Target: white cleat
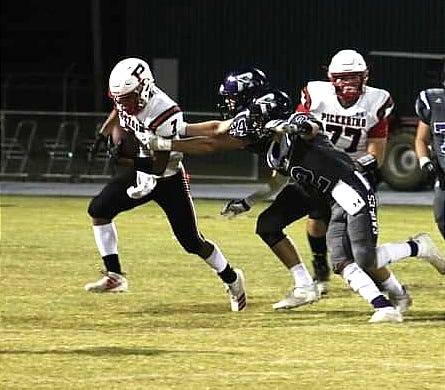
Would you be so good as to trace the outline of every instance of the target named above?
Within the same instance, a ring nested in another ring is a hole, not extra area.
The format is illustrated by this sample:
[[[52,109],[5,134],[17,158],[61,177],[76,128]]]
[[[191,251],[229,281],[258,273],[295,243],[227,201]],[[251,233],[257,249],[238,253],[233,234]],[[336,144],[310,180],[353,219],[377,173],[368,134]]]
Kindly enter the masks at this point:
[[[445,275],[445,257],[440,251],[433,241],[429,234],[425,233],[421,233],[411,238],[412,240],[418,244],[419,249],[418,256],[431,264],[440,274]]]
[[[128,283],[127,279],[123,276],[119,274],[112,272],[107,272],[99,281],[86,284],[84,287],[86,291],[102,293],[105,292],[124,292],[128,290]]]
[[[237,279],[232,283],[228,284],[224,283],[226,291],[229,295],[231,306],[231,310],[235,312],[244,311],[247,307],[247,298],[245,288],[245,280],[244,275],[242,270],[238,269],[233,269],[237,275]]]
[[[388,297],[391,302],[398,311],[403,314],[407,311],[412,304],[412,299],[409,293],[406,288],[406,286],[402,286],[403,288],[404,293],[400,295],[396,295],[389,293]]]
[[[305,305],[317,301],[319,298],[318,288],[316,283],[312,284],[313,285],[302,287],[295,287],[287,294],[285,298],[278,302],[273,305],[273,309],[290,309]]]
[[[403,322],[403,317],[399,310],[391,306],[387,307],[380,308],[375,310],[374,314],[371,317],[368,322],[371,323],[375,323],[390,322],[399,323]]]

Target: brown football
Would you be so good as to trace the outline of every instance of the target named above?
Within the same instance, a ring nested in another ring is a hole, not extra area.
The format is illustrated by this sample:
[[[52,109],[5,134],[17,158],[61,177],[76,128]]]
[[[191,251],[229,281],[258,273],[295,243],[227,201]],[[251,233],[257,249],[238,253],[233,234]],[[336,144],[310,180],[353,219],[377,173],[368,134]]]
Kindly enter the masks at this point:
[[[120,126],[116,124],[112,127],[110,132],[114,146],[118,146],[118,156],[123,158],[132,159],[136,157],[138,152],[138,140],[131,131],[126,131]]]

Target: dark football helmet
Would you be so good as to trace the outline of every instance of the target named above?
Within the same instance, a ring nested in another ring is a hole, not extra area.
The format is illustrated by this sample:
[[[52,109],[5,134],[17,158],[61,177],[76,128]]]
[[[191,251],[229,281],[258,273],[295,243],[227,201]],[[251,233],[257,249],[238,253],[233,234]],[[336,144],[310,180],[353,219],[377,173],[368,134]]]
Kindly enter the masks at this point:
[[[219,107],[224,117],[233,117],[242,110],[247,108],[254,98],[260,96],[266,90],[269,85],[268,79],[262,71],[256,68],[253,68],[241,71],[235,71],[227,74],[219,88],[219,93],[222,97],[224,101]]]

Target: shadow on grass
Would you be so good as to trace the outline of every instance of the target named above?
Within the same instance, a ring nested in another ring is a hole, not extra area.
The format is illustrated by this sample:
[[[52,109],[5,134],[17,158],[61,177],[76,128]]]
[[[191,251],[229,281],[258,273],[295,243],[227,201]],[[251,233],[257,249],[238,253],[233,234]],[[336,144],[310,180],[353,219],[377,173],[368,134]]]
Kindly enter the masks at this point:
[[[112,346],[99,346],[95,347],[90,347],[70,349],[69,348],[33,350],[0,350],[0,355],[77,355],[100,356],[156,356],[164,354],[220,354],[223,352],[208,350],[176,350],[141,348],[132,348]],[[224,352],[224,354],[235,354],[231,352]]]

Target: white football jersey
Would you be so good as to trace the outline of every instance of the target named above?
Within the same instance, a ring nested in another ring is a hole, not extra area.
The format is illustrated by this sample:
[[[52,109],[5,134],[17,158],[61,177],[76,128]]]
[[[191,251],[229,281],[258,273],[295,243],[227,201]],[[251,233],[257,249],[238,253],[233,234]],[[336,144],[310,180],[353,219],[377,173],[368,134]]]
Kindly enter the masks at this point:
[[[373,134],[372,130],[379,122],[390,114],[393,108],[393,103],[390,94],[385,90],[368,86],[365,86],[364,92],[353,106],[346,108],[342,107],[335,93],[335,89],[331,82],[323,81],[312,81],[302,90],[301,103],[316,119],[323,123],[326,133],[330,138],[336,148],[350,154],[353,159],[359,158],[366,153],[368,134],[372,137],[382,137],[381,135]]]
[[[156,86],[153,86],[150,95],[149,103],[136,115],[130,115],[119,110],[119,117],[120,125],[124,128],[136,132],[149,132],[170,139],[179,139],[179,130],[185,128],[182,109],[169,96]],[[174,175],[182,166],[182,161],[183,155],[181,152],[171,151],[168,163],[165,171],[163,177]],[[138,157],[150,157],[150,150],[146,147],[140,145]]]

